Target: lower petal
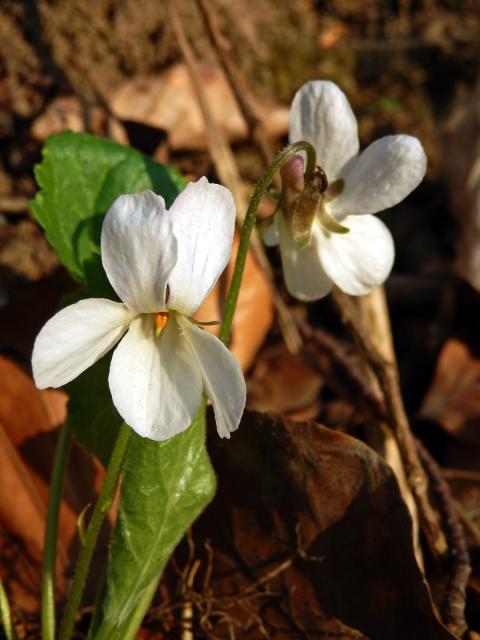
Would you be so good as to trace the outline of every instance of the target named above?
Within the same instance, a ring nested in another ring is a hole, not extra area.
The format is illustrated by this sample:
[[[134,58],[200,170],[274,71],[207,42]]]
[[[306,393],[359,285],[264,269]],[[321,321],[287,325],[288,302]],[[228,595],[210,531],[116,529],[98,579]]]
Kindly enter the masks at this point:
[[[291,232],[283,215],[277,216],[283,271],[287,288],[290,294],[299,300],[310,301],[326,297],[333,286],[331,280],[327,275],[321,263],[319,251],[322,231],[315,224],[310,245],[300,249],[293,239]]]
[[[246,384],[239,363],[233,355],[218,338],[195,326],[184,317],[179,317],[179,321],[184,331],[185,336],[198,363],[202,376],[205,390],[212,403],[218,432],[221,437],[230,437],[230,433],[237,428],[244,410],[246,399]]]
[[[32,367],[35,383],[38,388],[55,387],[63,386],[74,379],[103,356],[115,345],[125,332],[134,314],[123,304],[100,298],[94,298],[80,301],[61,310],[46,323],[35,340],[32,357]]]
[[[395,254],[393,240],[390,232],[381,220],[372,215],[347,217],[343,222],[351,231],[345,235],[332,233],[328,238],[323,239],[321,249],[321,259],[325,271],[334,283],[344,292],[351,295],[363,295],[380,285],[387,279],[392,267]]]
[[[139,316],[132,321],[128,332],[115,350],[112,359],[109,377],[109,384],[114,404],[121,416],[140,436],[159,441],[165,440],[183,431],[190,425],[200,406],[203,386],[201,373],[196,361],[192,356],[191,351],[173,314],[171,314],[168,322],[159,337],[155,337],[154,317],[150,315]]]

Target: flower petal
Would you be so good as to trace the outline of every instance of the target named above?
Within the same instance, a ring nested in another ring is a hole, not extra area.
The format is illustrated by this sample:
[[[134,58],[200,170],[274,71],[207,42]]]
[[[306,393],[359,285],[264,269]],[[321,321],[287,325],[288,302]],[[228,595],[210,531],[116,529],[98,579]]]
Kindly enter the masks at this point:
[[[360,217],[351,216],[344,221],[345,226],[350,227],[350,232],[346,235],[333,233],[327,238],[323,239],[320,249],[321,260],[326,273],[337,286],[346,293],[352,295],[359,295],[366,294],[386,280],[391,270],[394,259],[394,246],[392,237],[388,229],[381,220],[370,214]]]
[[[246,397],[246,384],[239,364],[234,356],[218,338],[195,326],[184,317],[180,317],[179,322],[196,358],[201,371],[205,390],[212,403],[218,432],[221,437],[229,438],[231,432],[237,429],[245,407]]]
[[[178,242],[178,256],[177,261],[168,281],[170,293],[167,306],[186,315],[192,315],[198,308],[213,287],[227,264],[231,251],[235,220],[235,205],[230,191],[221,185],[210,184],[205,177],[196,182],[189,183],[182,193],[177,197],[170,210],[174,233]]]
[[[373,214],[393,206],[401,201],[418,186],[425,174],[427,159],[419,139],[405,135],[395,135],[382,138],[373,143],[343,169],[341,175],[345,182],[343,192],[328,205],[329,212],[339,220],[348,215]]]
[[[332,288],[332,282],[325,272],[320,259],[319,249],[322,238],[322,232],[316,223],[314,224],[311,242],[309,246],[300,249],[294,241],[290,230],[284,216],[280,214],[277,218],[278,224],[283,271],[287,288],[291,295],[300,300],[307,301],[319,299],[326,296]]]
[[[296,94],[292,103],[290,115],[289,137],[290,143],[302,140],[309,142],[314,146],[317,154],[317,164],[321,166],[326,173],[329,182],[333,181],[345,163],[358,153],[359,145],[356,119],[345,95],[334,83],[327,81],[311,81],[303,85]]]
[[[124,195],[117,198],[107,213],[102,227],[101,244],[102,262],[107,275],[116,292],[125,304],[139,313],[156,312],[165,310],[165,297],[168,278],[175,264],[177,256],[177,242],[172,232],[172,226],[163,198],[150,191],[145,191],[135,195]]]
[[[165,440],[183,431],[190,425],[200,406],[203,386],[201,373],[189,346],[176,320],[175,315],[171,314],[165,327],[157,339],[152,316],[139,316],[132,321],[129,330],[113,353],[109,377],[109,384],[114,404],[123,419],[141,436],[158,441]]]
[[[272,247],[279,245],[279,232],[277,223],[275,218],[271,225],[264,230],[262,237],[263,241],[267,247]]]
[[[61,310],[46,323],[35,340],[32,357],[33,377],[38,388],[59,387],[68,383],[106,354],[122,337],[134,315],[125,305],[105,299],[98,298],[82,300]]]

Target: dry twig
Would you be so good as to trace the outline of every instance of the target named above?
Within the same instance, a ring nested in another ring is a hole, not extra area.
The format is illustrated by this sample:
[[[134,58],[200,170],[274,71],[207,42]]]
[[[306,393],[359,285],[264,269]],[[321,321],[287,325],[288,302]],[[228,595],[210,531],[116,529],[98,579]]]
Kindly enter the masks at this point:
[[[206,123],[209,137],[209,146],[216,171],[222,183],[226,185],[232,192],[236,203],[239,222],[243,222],[247,207],[245,198],[242,191],[240,178],[234,156],[227,141],[212,117],[199,77],[196,60],[192,49],[185,35],[181,20],[173,2],[169,1],[169,9],[171,24],[187,66],[198,102]],[[273,274],[262,244],[258,236],[253,234],[251,244],[253,253],[271,288],[273,300],[278,316],[279,324],[287,346],[292,353],[298,353],[302,344],[301,337],[289,310],[276,289],[273,278]]]
[[[431,481],[431,487],[436,499],[442,518],[449,546],[451,565],[449,579],[445,592],[442,610],[442,618],[449,630],[458,637],[462,637],[468,628],[465,617],[466,595],[466,589],[471,570],[469,554],[464,530],[459,520],[453,498],[448,484],[444,478],[438,465],[420,441],[416,439],[416,445],[421,459]]]
[[[339,312],[342,321],[351,334],[359,351],[373,372],[379,384],[383,394],[389,423],[398,444],[407,475],[408,483],[411,489],[418,507],[422,528],[431,549],[436,556],[443,555],[447,549],[447,543],[439,523],[438,515],[431,505],[428,493],[428,479],[421,463],[403,403],[400,386],[397,366],[394,361],[388,361],[380,354],[358,316],[358,312],[350,298],[335,288],[332,295]]]

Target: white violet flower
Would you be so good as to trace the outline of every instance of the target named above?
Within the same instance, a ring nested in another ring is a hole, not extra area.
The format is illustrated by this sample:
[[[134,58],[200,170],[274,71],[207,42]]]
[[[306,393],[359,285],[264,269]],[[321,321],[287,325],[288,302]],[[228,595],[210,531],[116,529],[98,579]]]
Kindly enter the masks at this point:
[[[327,81],[311,81],[302,86],[293,99],[290,116],[289,137],[291,143],[303,140],[312,144],[316,150],[317,162],[329,186],[319,199],[315,216],[309,231],[306,246],[295,240],[288,208],[276,214],[272,225],[265,233],[264,242],[271,246],[279,243],[286,285],[291,294],[301,300],[315,300],[328,295],[334,283],[347,294],[360,295],[367,293],[384,282],[390,273],[394,258],[393,239],[387,227],[373,214],[393,206],[403,200],[423,179],[426,168],[426,157],[419,139],[405,135],[390,135],[375,141],[358,156],[359,144],[356,119],[345,95],[334,83]]]
[[[235,206],[229,190],[204,178],[188,185],[167,211],[163,197],[150,191],[118,197],[106,214],[101,233],[101,252],[104,269],[121,303],[102,298],[82,300],[59,311],[41,330],[35,342],[32,358],[33,375],[37,388],[58,387],[71,381],[103,356],[118,343],[112,357],[108,381],[114,405],[122,417],[139,435],[155,440],[165,440],[185,430],[191,423],[200,405],[203,390],[212,401],[219,435],[226,438],[238,426],[245,404],[245,383],[238,361],[219,339],[196,326],[190,319],[213,287],[227,264],[231,251],[235,217]]]

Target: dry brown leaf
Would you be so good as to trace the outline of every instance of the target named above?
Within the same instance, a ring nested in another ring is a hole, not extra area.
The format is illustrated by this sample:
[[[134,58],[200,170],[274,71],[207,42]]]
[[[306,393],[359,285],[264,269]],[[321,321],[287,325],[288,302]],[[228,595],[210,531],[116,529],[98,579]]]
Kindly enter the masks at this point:
[[[273,305],[271,292],[268,282],[257,264],[251,252],[249,252],[247,259],[232,327],[232,338],[230,347],[240,363],[244,372],[252,365],[258,350],[263,343],[273,321]],[[226,272],[219,280],[214,288],[195,315],[196,320],[207,322],[220,319],[225,298],[232,275],[238,249],[238,234],[235,234],[232,253]],[[218,335],[220,329],[218,325],[204,328],[214,335]]]
[[[290,353],[285,345],[281,343],[267,348],[262,352],[248,380],[248,407],[257,411],[281,413],[295,419],[312,419],[319,413],[319,394],[323,385],[323,379],[300,355]]]
[[[211,583],[212,605],[218,613],[212,630],[220,635],[227,632],[225,621],[229,616],[239,624],[252,623],[248,638],[263,638],[259,624],[270,630],[282,624],[276,639],[291,638],[293,631],[303,630],[305,638],[334,633],[339,637],[403,640],[407,638],[428,638],[432,640],[448,640],[453,638],[436,617],[427,586],[415,560],[412,543],[411,521],[392,472],[386,463],[362,442],[314,423],[297,423],[247,411],[240,427],[228,444],[212,439],[210,446],[213,463],[219,478],[218,492],[211,506],[198,523],[194,538],[197,551],[201,548],[203,535],[213,549]],[[235,595],[235,602],[228,601],[227,593]]]
[[[107,124],[105,110],[98,106],[84,106],[78,97],[72,95],[56,97],[52,100],[46,109],[32,124],[31,131],[33,138],[40,142],[44,142],[49,136],[67,130],[78,132],[88,131],[97,135],[104,135],[107,128],[110,136],[116,141],[122,144],[128,144],[128,136],[123,126],[113,118]]]
[[[440,354],[432,383],[423,401],[421,412],[421,417],[434,421],[443,427],[449,433],[466,442],[480,445],[480,360],[474,358],[466,345],[459,341],[452,338],[445,343]]]
[[[120,86],[111,96],[110,105],[113,112],[120,120],[136,121],[167,131],[171,148],[175,150],[182,149],[208,149],[208,135],[203,115],[198,106],[186,65],[180,63],[172,66],[158,76],[145,78],[136,78]],[[233,142],[246,139],[248,130],[229,85],[220,69],[214,66],[199,65],[200,80],[213,118],[229,141]],[[288,128],[288,109],[281,107],[264,107],[260,110],[269,116],[265,120],[267,128],[266,134],[272,137],[279,137],[285,134]]]

